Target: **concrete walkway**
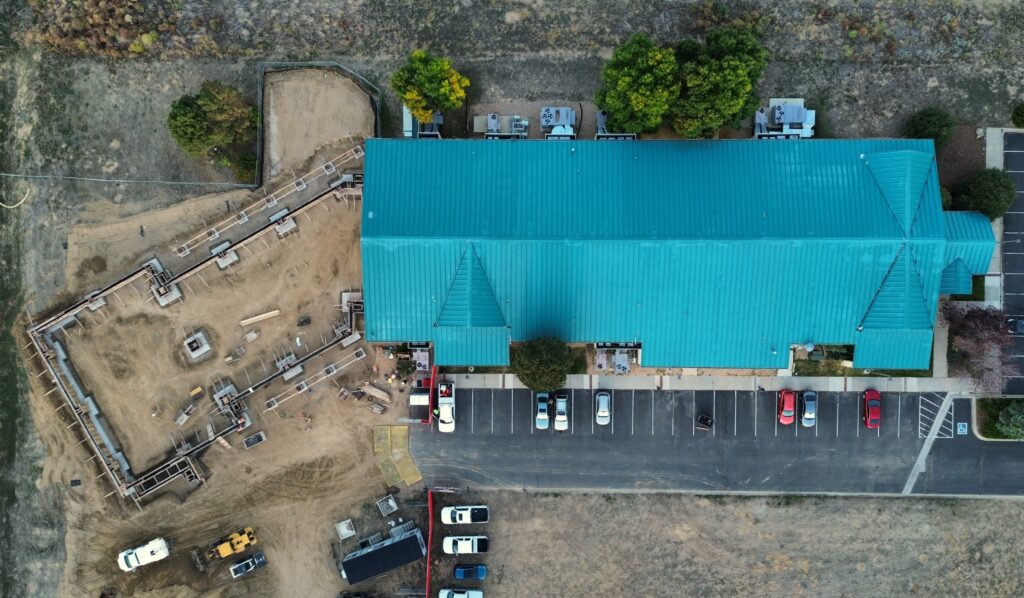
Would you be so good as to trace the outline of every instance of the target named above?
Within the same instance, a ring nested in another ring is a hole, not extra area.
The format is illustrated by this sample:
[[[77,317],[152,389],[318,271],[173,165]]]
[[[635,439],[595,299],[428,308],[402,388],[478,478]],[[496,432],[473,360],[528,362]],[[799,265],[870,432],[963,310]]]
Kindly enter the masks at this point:
[[[752,391],[760,389],[772,391],[790,388],[795,390],[812,389],[822,391],[852,391],[857,392],[872,388],[885,392],[948,392],[960,396],[973,396],[975,389],[974,381],[968,378],[935,377],[931,378],[855,377],[762,377],[740,376],[633,376],[569,375],[566,381],[565,388],[633,390],[705,390]],[[457,388],[498,389],[525,389],[514,374],[448,374],[445,379],[454,380]]]

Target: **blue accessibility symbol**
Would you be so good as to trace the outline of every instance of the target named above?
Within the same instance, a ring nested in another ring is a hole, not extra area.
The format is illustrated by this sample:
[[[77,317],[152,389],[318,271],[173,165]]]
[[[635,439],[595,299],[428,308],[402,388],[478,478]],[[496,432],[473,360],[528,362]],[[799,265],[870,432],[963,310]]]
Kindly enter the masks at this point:
[[[968,422],[957,422],[957,435],[968,435]]]

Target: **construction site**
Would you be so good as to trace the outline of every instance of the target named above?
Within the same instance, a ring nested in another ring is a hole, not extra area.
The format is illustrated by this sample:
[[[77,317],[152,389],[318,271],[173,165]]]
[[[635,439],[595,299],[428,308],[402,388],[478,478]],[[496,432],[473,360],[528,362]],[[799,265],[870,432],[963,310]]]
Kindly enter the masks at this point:
[[[394,352],[364,344],[359,242],[364,138],[374,135],[372,102],[352,80],[331,71],[292,70],[267,76],[267,139],[271,182],[251,192],[228,191],[71,233],[69,254],[107,261],[116,279],[78,281],[80,298],[48,315],[33,314],[23,345],[33,384],[32,409],[50,456],[42,477],[68,487],[67,569],[62,586],[68,595],[124,595],[154,590],[173,595],[271,595],[278,588],[336,591],[346,585],[340,573],[340,521],[369,542],[380,542],[388,522],[401,533],[411,533],[427,499],[394,496],[421,478],[407,455],[408,433],[400,421],[411,376],[398,377]],[[320,98],[325,111],[340,115],[331,127],[310,127],[300,98]],[[422,584],[422,562],[389,582],[405,588]],[[394,508],[366,508],[383,495]]]

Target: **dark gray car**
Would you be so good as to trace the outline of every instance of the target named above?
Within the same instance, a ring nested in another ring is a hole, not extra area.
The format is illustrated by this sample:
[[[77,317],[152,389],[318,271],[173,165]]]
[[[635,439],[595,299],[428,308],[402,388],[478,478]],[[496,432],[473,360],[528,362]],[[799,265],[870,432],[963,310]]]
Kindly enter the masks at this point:
[[[815,391],[803,391],[800,398],[800,417],[801,425],[806,428],[815,427],[817,418],[817,396]]]

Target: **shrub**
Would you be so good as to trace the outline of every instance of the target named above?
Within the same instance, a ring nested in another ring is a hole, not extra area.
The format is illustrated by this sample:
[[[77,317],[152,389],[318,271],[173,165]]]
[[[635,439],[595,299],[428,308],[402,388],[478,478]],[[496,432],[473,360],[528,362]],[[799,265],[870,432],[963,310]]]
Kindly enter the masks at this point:
[[[927,107],[913,114],[904,125],[904,135],[909,138],[922,139],[933,139],[936,149],[942,148],[948,141],[956,124],[952,116],[946,111],[936,107]]]
[[[1014,126],[1018,128],[1024,128],[1024,103],[1018,103],[1014,108],[1012,112],[1011,119]]]
[[[408,56],[407,63],[394,73],[391,79],[391,87],[418,121],[427,123],[432,120],[434,111],[461,108],[466,98],[466,89],[470,84],[470,80],[454,69],[448,59],[433,56],[423,50],[415,50]]]
[[[677,46],[676,51],[680,80],[680,97],[673,109],[673,129],[684,137],[712,137],[718,129],[746,113],[754,112],[758,101],[754,93],[756,84],[763,72],[767,59],[767,52],[749,29],[734,27],[719,27],[708,32],[703,45],[692,41],[684,41]]]
[[[238,180],[253,181],[256,173],[256,157],[252,149],[256,134],[256,115],[254,107],[246,101],[239,90],[216,81],[206,81],[201,86],[198,95],[184,95],[172,103],[167,122],[168,129],[172,137],[185,152],[194,156],[216,156],[218,164],[233,169]]]
[[[535,391],[551,391],[562,387],[567,376],[574,367],[575,357],[570,347],[559,339],[548,337],[513,345],[511,357],[511,370],[523,384]]]
[[[959,195],[955,199],[954,204],[957,209],[977,211],[985,214],[992,220],[1002,216],[1009,208],[1013,202],[1016,194],[1016,189],[1012,178],[1005,171],[995,168],[991,168],[970,174],[966,177],[961,186]]]
[[[596,105],[609,112],[609,125],[615,132],[640,133],[654,130],[660,125],[671,104],[678,98],[680,89],[675,56],[672,51],[659,47],[644,35],[636,34],[616,48],[610,60],[602,70],[603,87],[597,92]]]
[[[1008,438],[1019,439],[1024,440],[1024,401],[1011,401],[1000,413],[995,427]]]
[[[76,0],[72,2],[64,0],[29,0],[33,19],[33,29],[26,34],[26,41],[41,43],[72,52],[87,52],[109,57],[123,57],[144,54],[158,44],[161,32],[174,32],[180,14],[179,3],[162,0]]]
[[[940,186],[940,190],[941,204],[943,209],[948,211],[953,208],[953,197],[950,191],[945,187]]]

